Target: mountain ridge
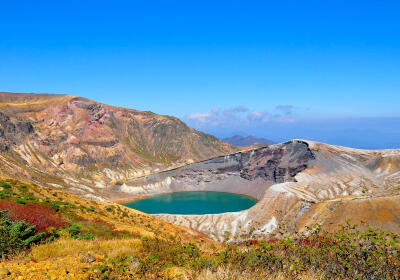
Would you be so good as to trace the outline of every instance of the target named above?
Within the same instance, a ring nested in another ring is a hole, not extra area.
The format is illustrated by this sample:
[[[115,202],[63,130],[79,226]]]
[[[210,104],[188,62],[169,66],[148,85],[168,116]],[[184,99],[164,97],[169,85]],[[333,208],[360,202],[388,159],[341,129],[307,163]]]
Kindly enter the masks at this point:
[[[2,114],[3,135],[10,134],[1,144],[8,152],[0,154],[0,160],[3,164],[1,171],[4,175],[19,176],[37,183],[41,183],[79,193],[106,195],[114,185],[131,178],[232,152],[239,149],[210,135],[194,130],[175,117],[158,115],[150,112],[107,105],[85,98],[69,95],[43,94],[22,94],[1,92],[0,97],[0,107]],[[30,128],[30,134],[23,133],[24,124]],[[13,142],[10,138],[18,140]]]

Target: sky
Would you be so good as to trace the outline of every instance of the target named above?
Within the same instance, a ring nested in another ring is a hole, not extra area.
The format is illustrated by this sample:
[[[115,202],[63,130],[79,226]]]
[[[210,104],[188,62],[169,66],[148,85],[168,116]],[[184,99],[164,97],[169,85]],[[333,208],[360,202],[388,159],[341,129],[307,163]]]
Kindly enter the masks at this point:
[[[238,134],[263,137],[278,141],[299,138],[361,148],[400,148],[400,1],[143,1],[23,1],[1,0],[0,8],[0,91],[73,94],[109,104],[151,111],[159,114],[176,116],[197,129],[222,137]]]

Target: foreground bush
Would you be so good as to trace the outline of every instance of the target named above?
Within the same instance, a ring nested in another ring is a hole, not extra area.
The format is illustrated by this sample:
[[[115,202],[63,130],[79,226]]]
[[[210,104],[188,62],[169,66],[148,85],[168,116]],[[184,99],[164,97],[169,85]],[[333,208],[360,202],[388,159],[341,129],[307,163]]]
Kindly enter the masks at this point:
[[[56,211],[50,207],[44,205],[38,204],[29,204],[25,205],[10,201],[0,200],[0,210],[7,210],[6,216],[13,221],[19,221],[24,220],[31,225],[36,226],[36,230],[43,231],[50,227],[58,228],[63,227],[67,224],[62,217],[58,215]]]
[[[60,229],[55,232],[52,236],[53,238],[57,238],[61,236],[59,235],[66,235],[73,239],[86,240],[92,240],[96,238],[97,237],[93,234],[89,232],[82,232],[82,228],[78,225],[76,224],[74,224],[68,228],[63,229],[63,228]]]
[[[314,227],[313,231],[310,235],[286,236],[285,238],[259,242],[250,242],[243,248],[230,244],[222,253],[223,263],[233,263],[242,270],[263,268],[271,272],[281,271],[288,276],[298,275],[310,270],[317,271],[323,276],[332,279],[399,279],[400,271],[400,249],[398,235],[369,228],[363,231],[358,230],[356,226],[347,225],[333,233],[322,232],[318,226]]]
[[[33,244],[41,242],[50,242],[63,235],[69,238],[84,240],[91,240],[95,239],[95,235],[89,232],[83,232],[81,227],[75,224],[66,228],[61,227],[66,224],[63,219],[54,214],[51,208],[41,205],[36,204],[28,205],[21,205],[7,201],[0,201],[0,209],[7,208],[0,211],[0,258],[7,258],[12,255],[30,247]]]
[[[0,258],[6,258],[15,253],[27,248],[31,245],[40,241],[44,238],[45,233],[36,233],[36,227],[30,225],[25,221],[19,221],[15,222],[8,219],[5,215],[7,210],[0,211]]]
[[[211,252],[202,252],[195,243],[183,243],[178,240],[145,239],[142,243],[141,255],[137,256],[122,255],[115,258],[105,258],[104,262],[96,266],[96,272],[92,279],[130,279],[129,277],[144,279],[165,279],[171,277],[168,273],[173,269],[184,272],[191,278],[195,279],[206,271],[208,274],[229,268],[233,275],[251,275],[256,278],[267,275],[280,275],[288,279],[297,279],[302,276],[311,274],[315,277],[323,279],[400,279],[400,248],[398,235],[369,228],[360,232],[356,226],[348,224],[333,233],[322,232],[318,226],[314,227],[308,234],[289,235],[262,241],[250,241],[243,244],[227,244],[221,249],[215,249]]]

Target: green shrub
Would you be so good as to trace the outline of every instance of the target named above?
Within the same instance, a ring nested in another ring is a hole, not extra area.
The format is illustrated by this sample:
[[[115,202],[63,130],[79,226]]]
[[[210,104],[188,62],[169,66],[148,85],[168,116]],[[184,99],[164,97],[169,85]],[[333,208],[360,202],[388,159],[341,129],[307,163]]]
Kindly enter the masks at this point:
[[[64,229],[61,229],[56,232],[55,237],[59,237],[59,236],[61,232],[65,232],[69,234],[73,239],[88,240],[92,240],[96,238],[97,237],[93,234],[89,232],[82,233],[82,229],[79,225],[75,224],[74,224],[68,228]]]
[[[34,201],[38,199],[31,193],[30,193],[24,196],[24,198],[25,200]]]
[[[89,232],[85,233],[83,233],[76,235],[76,239],[85,240],[93,240],[97,237],[95,235]]]
[[[59,204],[58,204],[54,202],[53,201],[50,205],[51,208],[58,212],[60,211],[60,207]]]
[[[134,279],[134,273],[130,271],[129,266],[131,262],[129,257],[124,254],[115,258],[110,258],[106,257],[104,262],[100,264],[96,264],[92,269],[97,272],[93,275],[89,276],[89,280],[100,280],[121,279]],[[120,276],[126,277],[122,278]]]
[[[68,233],[73,237],[79,234],[82,230],[80,226],[76,224],[74,224],[68,228],[64,229],[63,230],[63,231]]]
[[[52,201],[46,198],[45,203],[58,212],[61,211],[61,212],[65,212],[72,208],[74,209],[78,207],[74,204],[68,202],[60,201]]]
[[[17,198],[15,202],[19,204],[25,205],[26,203],[26,201],[22,199],[18,198]]]
[[[0,213],[0,257],[8,257],[11,255],[29,247],[32,244],[40,242],[44,238],[44,233],[36,233],[36,229],[35,226],[31,226],[25,221],[13,222],[3,215],[8,211],[3,209]]]
[[[4,189],[11,189],[12,187],[12,186],[6,183],[1,183],[0,186]]]
[[[8,193],[0,192],[0,200],[4,200],[9,198],[10,196]]]

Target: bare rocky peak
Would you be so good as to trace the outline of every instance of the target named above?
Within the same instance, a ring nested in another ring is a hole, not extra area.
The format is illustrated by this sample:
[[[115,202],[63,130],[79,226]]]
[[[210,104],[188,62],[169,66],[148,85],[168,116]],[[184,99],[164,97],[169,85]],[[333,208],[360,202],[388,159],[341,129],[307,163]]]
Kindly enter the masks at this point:
[[[0,160],[7,162],[5,174],[19,174],[18,170],[22,172],[19,176],[30,178],[39,182],[51,177],[52,184],[74,188],[85,193],[95,187],[101,192],[117,183],[149,173],[233,152],[236,150],[233,146],[208,135],[192,129],[175,117],[163,116],[152,113],[102,104],[88,99],[69,95],[24,94],[0,93],[0,109],[2,113],[3,127],[0,133],[7,136],[3,138],[2,150],[9,149],[11,153],[1,155]]]

